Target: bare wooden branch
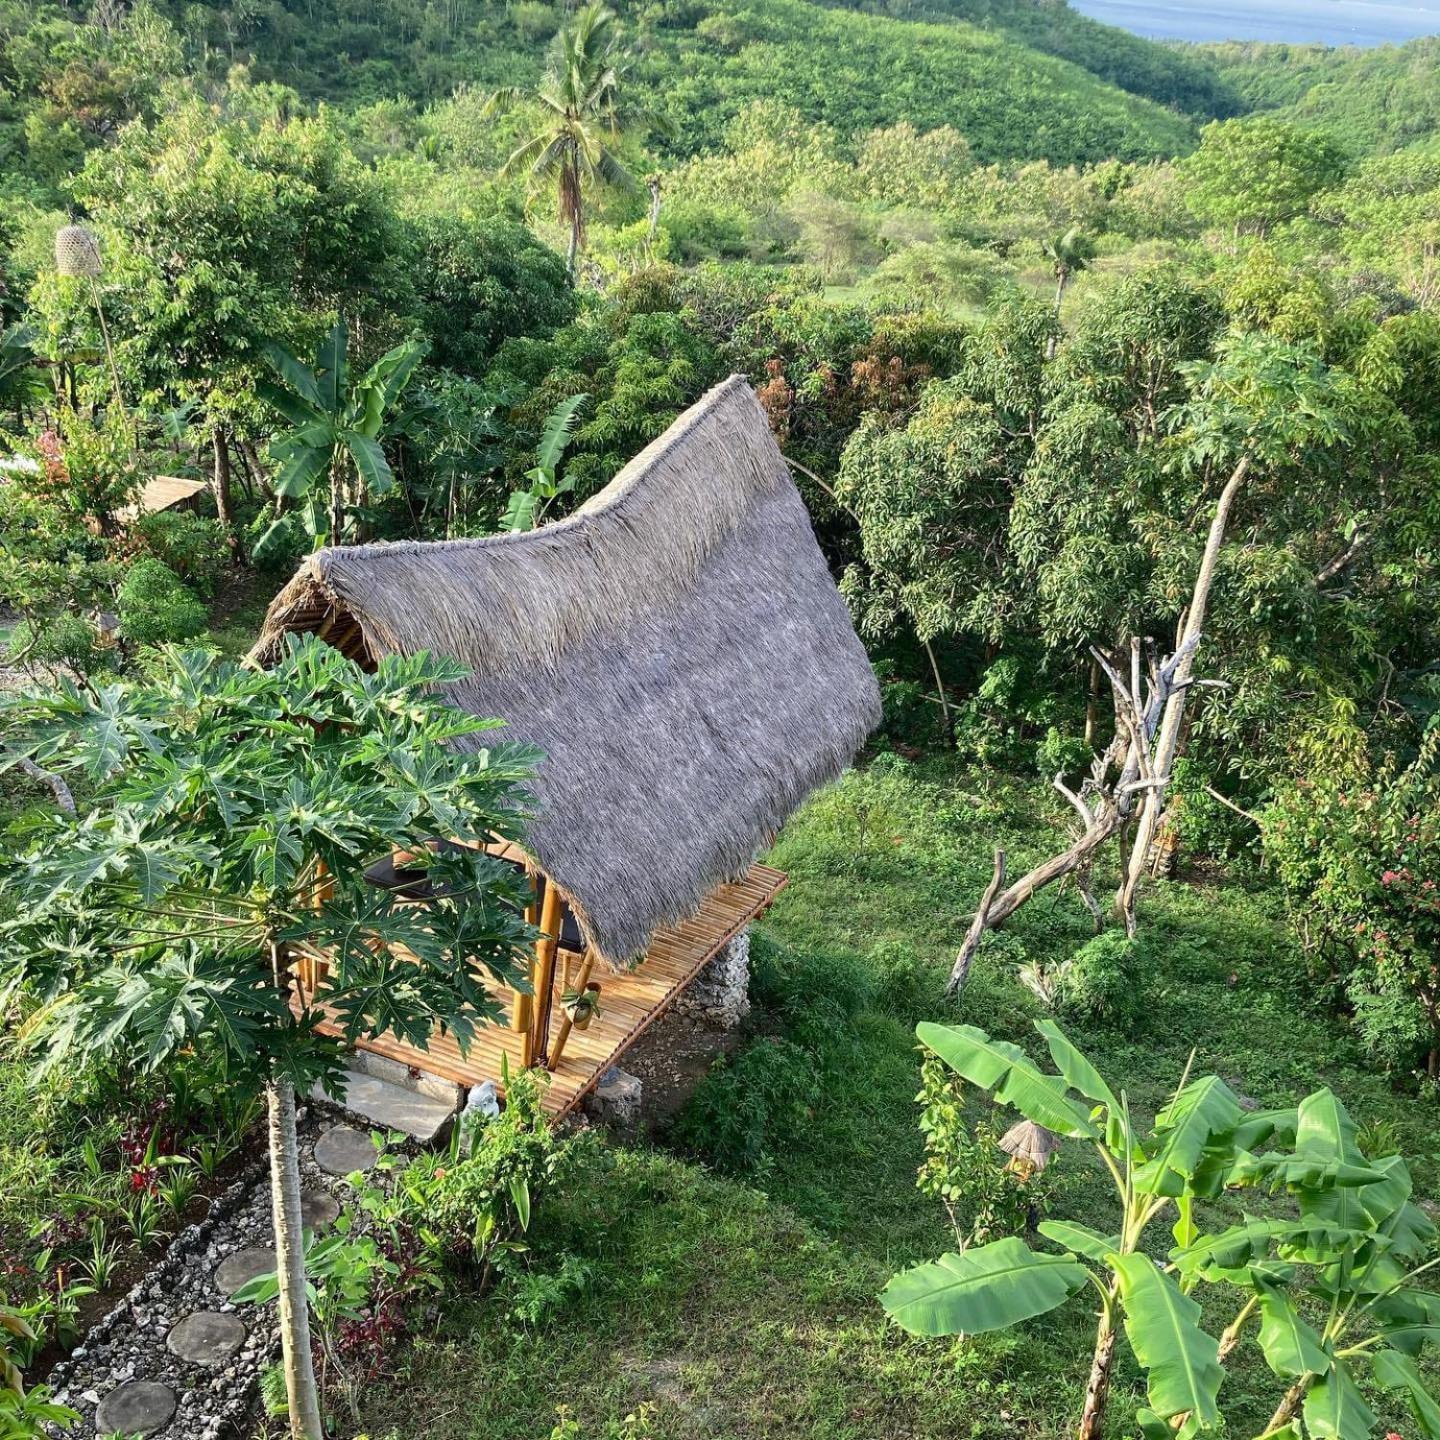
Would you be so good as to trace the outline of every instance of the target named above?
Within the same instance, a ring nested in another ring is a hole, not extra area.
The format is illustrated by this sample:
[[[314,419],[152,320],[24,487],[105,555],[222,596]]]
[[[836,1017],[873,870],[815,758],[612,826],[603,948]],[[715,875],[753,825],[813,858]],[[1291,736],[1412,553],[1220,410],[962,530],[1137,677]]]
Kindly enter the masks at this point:
[[[1001,848],[996,848],[992,877],[966,935],[953,967],[946,989],[947,996],[958,994],[966,982],[973,959],[989,920],[990,911],[996,895],[1004,884],[1006,873],[1006,852]]]
[[[49,789],[58,808],[72,816],[76,815],[77,809],[72,793],[64,779],[60,776],[43,768],[26,755],[16,755],[14,760],[21,772]]]

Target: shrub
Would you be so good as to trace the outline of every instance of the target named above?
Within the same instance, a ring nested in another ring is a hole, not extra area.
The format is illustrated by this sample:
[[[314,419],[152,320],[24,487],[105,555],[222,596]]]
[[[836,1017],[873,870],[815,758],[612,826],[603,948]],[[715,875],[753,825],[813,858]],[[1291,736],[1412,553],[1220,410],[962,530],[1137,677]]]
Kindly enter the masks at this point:
[[[1440,1073],[1440,977],[1434,964],[1440,938],[1440,734],[1437,727],[1408,766],[1389,761],[1328,769],[1285,788],[1264,817],[1264,851],[1287,894],[1293,925],[1305,945],[1343,983],[1366,1047],[1388,1068],[1408,1068],[1422,1058],[1431,1076]],[[1416,1016],[1428,1017],[1427,1034],[1416,1047]]]
[[[1100,1021],[1126,1030],[1138,1020],[1143,1005],[1140,945],[1119,930],[1106,930],[1080,947],[1060,969],[1056,978],[1056,1008],[1062,1014],[1083,1020]]]
[[[140,553],[159,560],[202,596],[211,597],[228,561],[226,532],[220,521],[182,512],[164,511],[142,516],[129,527],[130,540]]]
[[[470,1115],[455,1130],[448,1150],[418,1156],[401,1176],[404,1214],[446,1260],[461,1260],[488,1273],[516,1244],[518,1235],[528,1228],[533,1206],[558,1177],[573,1155],[575,1143],[559,1138],[543,1114],[541,1085],[530,1071],[507,1076],[505,1109],[492,1120]]]
[[[203,603],[167,565],[152,556],[144,556],[132,565],[119,590],[117,601],[122,633],[135,644],[156,645],[186,640],[200,633],[206,626],[207,612]]]
[[[822,1097],[821,1075],[817,1059],[810,1051],[790,1040],[768,1037],[719,1062],[701,1082],[676,1124],[675,1137],[680,1145],[732,1174],[762,1173],[772,1164],[771,1135],[798,1127]]]
[[[1026,1174],[1010,1166],[1005,1152],[1000,1149],[998,1132],[985,1117],[972,1122],[966,1112],[966,1084],[936,1056],[927,1052],[921,1064],[920,1124],[926,1155],[915,1183],[923,1194],[942,1201],[961,1247],[1027,1231],[1048,1197],[1053,1169]]]

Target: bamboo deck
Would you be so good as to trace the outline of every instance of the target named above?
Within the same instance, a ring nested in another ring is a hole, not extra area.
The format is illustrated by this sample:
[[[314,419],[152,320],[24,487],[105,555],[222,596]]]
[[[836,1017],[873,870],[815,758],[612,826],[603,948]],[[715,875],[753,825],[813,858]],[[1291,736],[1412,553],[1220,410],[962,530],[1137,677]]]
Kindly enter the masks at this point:
[[[671,1004],[710,959],[755,917],[765,910],[788,881],[784,872],[756,863],[741,880],[718,887],[705,899],[695,917],[657,932],[644,959],[629,973],[609,973],[598,967],[593,978],[601,981],[600,1012],[585,1031],[572,1030],[543,1102],[547,1112],[559,1118],[574,1109],[602,1075]],[[488,1079],[500,1086],[502,1053],[515,1071],[521,1067],[521,1034],[499,1023],[480,1030],[464,1057],[450,1035],[435,1035],[427,1050],[419,1050],[390,1038],[361,1041],[358,1047],[468,1087]],[[560,962],[578,968],[579,958],[562,949]],[[334,1034],[339,1031],[322,1023],[320,1028]],[[556,1004],[554,1024],[558,1027],[560,1012]]]

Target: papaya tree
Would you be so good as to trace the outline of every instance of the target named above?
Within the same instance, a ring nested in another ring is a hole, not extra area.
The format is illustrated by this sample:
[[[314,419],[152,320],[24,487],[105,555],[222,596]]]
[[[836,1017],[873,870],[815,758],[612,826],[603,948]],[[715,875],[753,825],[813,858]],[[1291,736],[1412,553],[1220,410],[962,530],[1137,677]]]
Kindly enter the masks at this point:
[[[21,755],[57,774],[83,774],[85,802],[77,815],[57,809],[31,820],[6,866],[17,915],[0,932],[0,987],[24,995],[40,1072],[104,1055],[155,1072],[183,1050],[203,1047],[238,1081],[261,1085],[267,1098],[280,1318],[292,1435],[312,1440],[324,1434],[311,1357],[301,1232],[296,1100],[319,1083],[334,1091],[345,1044],[389,1034],[424,1049],[433,1033],[450,1032],[463,1050],[479,1026],[499,1016],[487,983],[522,984],[517,955],[532,933],[523,920],[524,894],[512,871],[477,848],[494,834],[518,834],[533,755],[517,746],[481,744],[493,724],[449,706],[435,691],[464,677],[463,668],[432,656],[389,657],[369,674],[314,637],[294,638],[271,670],[232,664],[206,652],[166,651],[153,679],[83,692],[73,685],[8,700],[0,716],[8,747],[0,765]],[[435,897],[426,905],[407,904],[365,880],[365,866],[400,846],[431,868]],[[436,835],[466,842],[433,855],[424,843]]]
[[[1123,1090],[1118,1094],[1052,1020],[1036,1022],[1059,1073],[1044,1072],[1021,1048],[970,1026],[919,1025],[920,1042],[970,1083],[1057,1135],[1089,1144],[1116,1187],[1117,1210],[1105,1232],[1065,1218],[1042,1220],[1038,1232],[1058,1250],[1040,1252],[1013,1235],[896,1274],[880,1297],[891,1318],[914,1335],[941,1336],[1000,1330],[1055,1309],[1088,1285],[1099,1299],[1096,1335],[1078,1431],[1080,1440],[1096,1440],[1102,1430],[1121,1327],[1146,1381],[1147,1403],[1135,1417],[1147,1440],[1188,1437],[1225,1426],[1219,1400],[1227,1361],[1259,1315],[1257,1342],[1270,1369],[1288,1383],[1263,1434],[1300,1440],[1291,1423],[1300,1415],[1310,1436],[1362,1440],[1378,1423],[1355,1382],[1357,1365],[1406,1401],[1428,1437],[1440,1437],[1440,1412],[1414,1359],[1421,1347],[1440,1338],[1440,1299],[1415,1283],[1436,1264],[1434,1227],[1411,1199],[1410,1173],[1399,1155],[1370,1160],[1359,1150],[1354,1123],[1331,1091],[1319,1090],[1293,1110],[1247,1112],[1221,1078],[1186,1074],[1147,1134],[1140,1133]],[[1273,1212],[1205,1231],[1205,1202],[1247,1188],[1274,1194]],[[1228,1288],[1238,1303],[1219,1337],[1205,1330],[1195,1292],[1201,1283]],[[1161,1217],[1171,1220],[1172,1248],[1160,1259],[1153,1231]],[[1277,1140],[1288,1148],[1259,1151]]]

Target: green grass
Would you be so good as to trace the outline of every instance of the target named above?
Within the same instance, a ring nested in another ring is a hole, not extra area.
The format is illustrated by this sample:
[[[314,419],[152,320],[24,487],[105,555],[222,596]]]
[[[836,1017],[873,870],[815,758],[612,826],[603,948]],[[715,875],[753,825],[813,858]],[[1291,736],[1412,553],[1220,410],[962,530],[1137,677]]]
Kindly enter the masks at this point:
[[[961,1004],[947,1007],[940,994],[954,948],[989,873],[992,844],[1005,843],[1015,872],[1050,851],[1060,811],[1041,784],[970,775],[943,761],[908,767],[885,762],[825,793],[788,827],[772,856],[793,878],[766,920],[756,949],[754,1038],[707,1081],[711,1101],[724,1101],[728,1074],[787,1075],[797,1053],[811,1057],[802,1103],[762,1106],[757,1160],[745,1175],[727,1179],[675,1154],[627,1152],[543,1212],[534,1235],[536,1264],[551,1267],[567,1252],[591,1266],[592,1282],[579,1300],[532,1331],[506,1321],[503,1298],[456,1304],[410,1357],[404,1383],[379,1387],[362,1419],[370,1436],[542,1437],[564,1403],[592,1436],[649,1402],[658,1436],[865,1438],[1063,1436],[1078,1412],[1093,1320],[1082,1300],[1013,1334],[958,1342],[915,1342],[886,1327],[874,1296],[894,1268],[948,1247],[948,1230],[936,1207],[915,1191],[916,1019],[960,1018],[1026,1044],[1041,1006],[1014,978],[1018,962],[1062,959],[1090,933],[1074,896],[1046,892],[986,944]],[[1194,1048],[1197,1063],[1267,1105],[1325,1084],[1335,1087],[1362,1123],[1389,1123],[1413,1159],[1419,1195],[1435,1193],[1435,1101],[1400,1094],[1368,1070],[1346,1029],[1318,1004],[1276,902],[1263,888],[1218,873],[1199,883],[1156,884],[1142,906],[1150,957],[1142,1027],[1131,1034],[1073,1026],[1070,1031],[1147,1116],[1165,1100]],[[1081,1152],[1063,1159],[1056,1211],[1101,1226],[1110,1213],[1108,1182]],[[1276,1380],[1252,1357],[1232,1364],[1223,1397],[1234,1424],[1260,1426],[1277,1398]],[[676,1145],[723,1148],[703,1091],[677,1126]],[[1127,1360],[1118,1380],[1109,1433],[1128,1436],[1140,1382]],[[1231,1317],[1212,1304],[1216,1329]]]

